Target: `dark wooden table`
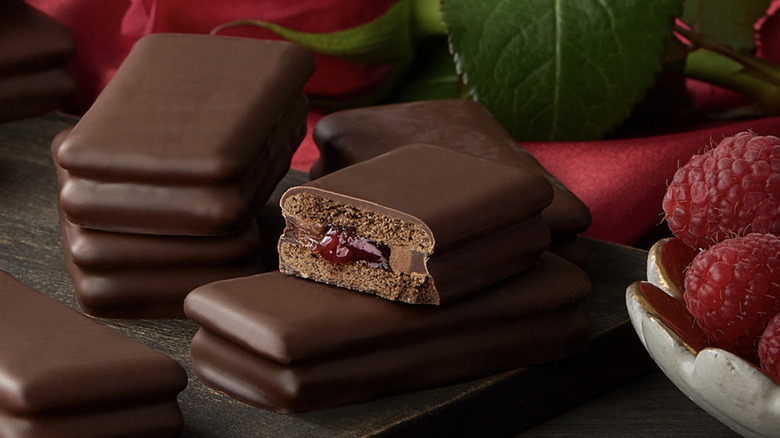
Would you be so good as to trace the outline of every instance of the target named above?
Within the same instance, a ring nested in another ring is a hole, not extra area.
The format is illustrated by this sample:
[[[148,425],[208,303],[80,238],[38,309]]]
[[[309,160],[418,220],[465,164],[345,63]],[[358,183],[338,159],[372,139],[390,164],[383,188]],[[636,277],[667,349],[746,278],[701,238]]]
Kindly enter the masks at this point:
[[[243,437],[476,436],[671,436],[712,437],[735,435],[692,403],[661,374],[644,351],[628,321],[624,303],[625,288],[631,281],[644,278],[645,251],[588,239],[592,255],[588,272],[595,288],[586,305],[595,330],[586,351],[556,362],[514,370],[462,384],[391,397],[369,403],[292,416],[279,415],[250,407],[209,388],[191,374],[188,347],[197,326],[188,320],[100,320],[104,323],[167,354],[183,365],[191,375],[188,388],[178,397],[185,417],[184,437]],[[0,268],[32,287],[78,309],[64,264],[58,223],[56,181],[48,143],[56,133],[76,123],[76,118],[52,113],[44,117],[0,124]],[[304,173],[291,171],[276,192],[277,199],[282,189],[305,180]],[[276,199],[272,199],[266,209],[273,215]]]

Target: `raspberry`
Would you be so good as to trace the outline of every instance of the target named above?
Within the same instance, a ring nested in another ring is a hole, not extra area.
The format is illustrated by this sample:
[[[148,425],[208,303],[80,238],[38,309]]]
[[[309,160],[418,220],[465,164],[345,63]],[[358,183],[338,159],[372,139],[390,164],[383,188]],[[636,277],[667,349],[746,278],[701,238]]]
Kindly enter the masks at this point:
[[[770,322],[762,335],[758,345],[758,354],[762,370],[780,384],[780,314],[777,314]]]
[[[716,147],[701,155],[694,155],[690,161],[676,172],[663,200],[663,207],[668,225],[673,234],[693,248],[704,249],[726,238],[753,232],[780,235],[780,139],[773,136],[759,136],[749,132],[742,132],[732,137],[724,138]]]
[[[769,234],[752,233],[745,236],[725,240],[698,254],[685,274],[684,299],[688,309],[714,346],[724,349],[757,363],[757,343],[770,319],[780,311],[780,237]]]

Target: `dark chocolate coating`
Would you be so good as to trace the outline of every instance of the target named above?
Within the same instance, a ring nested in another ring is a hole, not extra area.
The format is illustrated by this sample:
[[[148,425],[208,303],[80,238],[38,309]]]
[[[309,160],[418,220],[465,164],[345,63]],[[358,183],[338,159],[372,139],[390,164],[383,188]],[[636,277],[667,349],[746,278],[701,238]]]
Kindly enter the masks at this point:
[[[72,224],[62,217],[63,233],[67,234],[66,240],[69,245],[66,249],[70,254],[72,262],[84,268],[95,269],[111,269],[131,267],[167,267],[224,265],[233,262],[239,262],[258,257],[261,249],[261,238],[257,226],[253,223],[242,232],[223,236],[160,236],[137,234],[114,233],[88,229]]]
[[[60,209],[60,218],[66,266],[73,282],[77,299],[84,312],[96,316],[118,318],[183,318],[183,299],[195,287],[214,281],[255,274],[265,270],[260,258],[260,234],[254,221],[240,233],[222,236],[176,236],[115,233],[83,228],[68,221]],[[52,140],[51,148],[54,155],[70,131],[65,129]],[[69,175],[55,163],[60,187]]]
[[[452,329],[482,325],[532,314],[553,311],[578,306],[590,293],[590,282],[586,274],[576,266],[551,253],[543,253],[539,265],[530,270],[490,286],[481,292],[443,306],[418,306],[388,301],[380,298],[282,274],[278,271],[207,284],[192,291],[185,300],[185,310],[188,316],[204,328],[256,354],[281,363],[295,362],[384,343],[413,339],[428,333],[446,332]]]
[[[245,174],[237,180],[217,184],[203,181],[138,181],[118,179],[113,175],[93,175],[86,177],[67,171],[61,182],[60,203],[69,220],[81,226],[115,232],[178,235],[218,235],[235,233],[248,226],[289,168],[292,157],[306,131],[306,117],[309,102],[300,94],[293,104],[277,117],[278,121],[266,138],[247,138],[242,141],[260,150],[259,155],[251,159]],[[56,163],[75,134],[78,124],[65,139],[54,155]],[[190,150],[169,147],[187,156]],[[186,144],[186,138],[182,138],[182,144]]]
[[[75,263],[73,249],[77,248],[78,255],[84,255],[70,239],[79,226],[62,224],[63,246],[65,250],[65,264],[73,282],[77,301],[84,312],[90,315],[109,318],[184,318],[183,301],[192,289],[210,282],[256,274],[265,271],[257,253],[242,259],[211,260],[206,264],[193,264],[181,263],[183,255],[168,254],[176,257],[172,260],[166,260],[161,253],[149,256],[159,264],[146,263],[117,265],[113,267],[88,267]],[[117,240],[126,245],[140,250],[139,242],[148,242],[153,249],[163,247],[169,250],[181,246],[179,237],[159,236],[124,235],[102,232],[93,232],[98,234],[91,237],[109,237],[108,243]],[[136,256],[143,257],[143,252],[128,254],[129,258]],[[169,245],[169,240],[177,240],[178,245]],[[121,253],[109,250],[114,256],[121,257]],[[154,239],[164,239],[161,244]],[[199,259],[209,254],[199,254]],[[89,229],[82,232],[93,233]],[[203,237],[199,239],[215,239]]]
[[[575,235],[565,239],[563,236],[551,237],[550,251],[558,255],[583,268],[587,268],[589,261],[589,256],[588,249],[584,240],[578,236]]]
[[[261,250],[261,237],[257,224],[253,222],[245,229],[237,233],[221,236],[175,236],[115,233],[83,228],[68,221],[60,208],[61,230],[70,262],[85,268],[100,269],[136,267],[172,267],[190,265],[218,265],[230,262],[241,262],[257,256]],[[70,132],[68,128],[55,136],[51,144],[52,155],[55,155],[62,142]],[[68,174],[55,162],[59,187],[69,180]]]
[[[395,343],[380,343],[373,348],[339,356],[285,365],[262,358],[204,329],[198,330],[191,344],[193,372],[207,384],[249,404],[281,413],[295,413],[367,401],[389,395],[431,388],[486,376],[502,371],[561,358],[584,348],[589,332],[589,322],[581,309],[569,309],[563,311],[537,314],[509,321],[434,334],[411,337]]]
[[[550,246],[549,230],[539,214],[552,201],[552,190],[546,179],[513,167],[436,146],[419,144],[406,146],[341,170],[287,191],[281,201],[283,212],[287,217],[285,202],[295,194],[304,193],[336,201],[343,204],[420,224],[422,228],[427,229],[434,243],[433,253],[425,263],[436,288],[437,299],[423,302],[439,304],[459,298],[526,269],[534,264],[538,255]],[[282,246],[290,233],[286,230],[280,241],[280,271],[294,272],[284,255]],[[302,271],[302,276],[308,277],[310,273]]]
[[[265,140],[287,109],[300,99],[302,86],[314,70],[313,54],[301,46],[285,42],[202,35],[152,34],[137,42],[112,79],[72,131],[57,154],[57,163],[73,174],[98,178],[111,178],[122,181],[211,183],[237,181],[247,174],[250,168],[266,151]],[[270,150],[273,159],[281,151]],[[262,165],[272,166],[273,160]]]
[[[156,403],[126,406],[107,410],[97,410],[93,412],[71,413],[36,416],[14,416],[0,411],[0,437],[7,438],[102,438],[111,437],[134,438],[169,438],[179,436],[183,427],[183,418],[177,402],[173,399]]]
[[[521,221],[537,216],[552,200],[552,191],[549,184],[542,178],[509,166],[459,153],[437,146],[419,144],[406,146],[384,155],[312,181],[299,187],[290,189],[281,202],[291,194],[313,188],[354,199],[363,206],[368,202],[375,203],[382,212],[392,209],[415,217],[429,228],[435,238],[436,248],[444,250],[462,245],[485,234],[511,226]]]
[[[192,266],[145,268],[128,267],[123,269],[91,270],[80,267],[72,263],[66,255],[66,265],[73,282],[78,302],[84,312],[91,315],[108,318],[184,318],[183,302],[188,293],[194,288],[215,281],[247,276],[263,272],[264,268],[257,259],[252,259],[202,266]]]
[[[66,61],[75,53],[75,44],[69,31],[65,27],[22,2],[2,1],[0,5],[0,121],[7,121],[41,114],[67,106],[71,101],[75,92],[75,82],[67,70]]]
[[[31,416],[55,414],[59,412],[84,413],[130,406],[156,403],[165,400],[173,400],[187,385],[187,374],[177,362],[134,340],[87,317],[59,302],[24,285],[4,272],[0,273],[0,346],[0,407],[6,414]]]
[[[74,80],[66,69],[64,67],[11,76],[0,76],[0,121],[6,121],[39,115],[58,109],[65,108],[72,100],[76,88]]]
[[[543,216],[550,228],[553,242],[571,240],[590,225],[591,219],[588,208],[567,188],[556,178],[544,169],[535,158],[518,144],[481,103],[469,100],[439,100],[387,105],[348,110],[329,114],[318,122],[313,133],[314,139],[322,155],[311,169],[310,176],[314,179],[410,143],[430,143],[515,166],[525,171],[546,177],[553,186],[555,198],[550,206],[545,209]]]
[[[37,72],[61,67],[75,52],[76,48],[75,43],[69,30],[64,26],[40,12],[22,2],[2,1],[0,5],[0,77],[13,76],[33,72]]]

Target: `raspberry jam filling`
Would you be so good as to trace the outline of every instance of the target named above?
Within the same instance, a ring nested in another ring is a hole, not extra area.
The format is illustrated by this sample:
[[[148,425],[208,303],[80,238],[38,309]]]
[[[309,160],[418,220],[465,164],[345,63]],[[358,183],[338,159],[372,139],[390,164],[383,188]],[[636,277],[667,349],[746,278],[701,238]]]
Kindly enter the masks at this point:
[[[338,264],[361,263],[365,264],[373,268],[378,268],[389,269],[389,261],[390,249],[388,246],[375,243],[357,235],[354,229],[350,228],[334,227],[330,227],[327,231],[317,243],[315,248],[322,258],[330,262]]]

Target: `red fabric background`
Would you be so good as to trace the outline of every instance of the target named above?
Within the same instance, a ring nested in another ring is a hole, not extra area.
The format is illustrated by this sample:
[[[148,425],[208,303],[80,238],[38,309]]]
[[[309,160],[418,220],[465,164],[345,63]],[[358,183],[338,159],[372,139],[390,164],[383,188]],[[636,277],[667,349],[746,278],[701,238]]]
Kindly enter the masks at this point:
[[[86,110],[111,77],[132,45],[141,37],[150,33],[171,32],[207,34],[220,24],[242,19],[254,19],[274,22],[297,30],[311,32],[331,32],[355,27],[381,15],[398,0],[375,0],[368,2],[361,0],[231,0],[227,1],[199,0],[27,0],[28,3],[55,18],[71,30],[79,48],[70,65],[80,89],[74,111],[81,112]],[[382,81],[389,72],[388,66],[361,66],[316,54],[318,69],[304,90],[312,96],[344,97],[359,93]],[[220,34],[269,39],[280,39],[275,33],[256,27],[245,26],[222,30]]]
[[[84,111],[111,77],[133,43],[141,36],[155,32],[209,33],[216,25],[239,19],[257,19],[271,21],[303,31],[324,32],[346,29],[369,21],[385,12],[397,0],[377,0],[369,2],[362,0],[234,0],[219,2],[208,0],[26,0],[70,28],[78,46],[78,52],[70,64],[79,87],[79,94],[74,111]],[[714,141],[749,128],[760,134],[780,135],[780,117],[759,120],[738,122],[707,128],[693,128],[685,133],[631,139],[587,142],[524,143],[525,147],[548,169],[576,193],[591,208],[593,223],[586,235],[630,245],[662,221],[661,203],[667,182],[677,168]],[[318,55],[318,71],[306,86],[306,92],[313,96],[349,96],[370,88],[384,78],[388,71],[386,66],[363,67]],[[766,21],[759,35],[763,56],[777,61],[780,57],[780,26],[776,15]],[[734,95],[711,87],[691,83],[692,96],[704,105],[729,105],[735,102]],[[317,157],[317,151],[309,134],[294,157],[293,167],[306,171]],[[245,27],[225,30],[224,34],[263,38],[279,38],[272,33],[261,29]],[[309,118],[309,133],[323,114],[313,111]],[[774,0],[773,11],[780,1]]]
[[[677,134],[609,141],[545,143],[522,143],[551,173],[555,175],[586,203],[592,211],[593,223],[585,234],[618,243],[632,244],[663,220],[661,203],[666,190],[666,185],[672,178],[676,170],[688,161],[692,155],[706,150],[712,142],[745,130],[750,130],[763,135],[780,135],[780,117],[723,124],[717,127],[701,128]]]

